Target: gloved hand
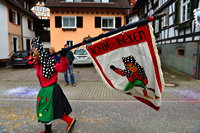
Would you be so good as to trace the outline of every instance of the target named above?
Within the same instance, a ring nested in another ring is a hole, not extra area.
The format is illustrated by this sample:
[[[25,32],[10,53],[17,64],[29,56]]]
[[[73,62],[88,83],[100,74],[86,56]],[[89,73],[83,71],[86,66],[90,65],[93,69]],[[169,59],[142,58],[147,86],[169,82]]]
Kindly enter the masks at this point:
[[[110,69],[115,70],[117,68],[113,65],[110,65]]]
[[[59,51],[60,56],[62,57],[66,57],[67,50],[66,52],[66,49],[65,51],[63,47],[61,51]]]

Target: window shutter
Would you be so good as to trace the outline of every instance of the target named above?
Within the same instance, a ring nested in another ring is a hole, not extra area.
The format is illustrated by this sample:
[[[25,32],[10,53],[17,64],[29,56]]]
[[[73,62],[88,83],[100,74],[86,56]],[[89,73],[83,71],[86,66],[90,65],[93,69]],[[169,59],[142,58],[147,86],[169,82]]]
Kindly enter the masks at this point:
[[[163,20],[159,19],[159,32],[163,31],[162,30],[162,21]]]
[[[81,16],[77,16],[77,27],[79,28],[83,28],[83,17]]]
[[[154,30],[154,35],[156,33],[155,30],[156,29],[155,26],[156,28],[155,21],[157,20],[153,21],[152,25]]]
[[[180,22],[180,0],[177,0],[175,4],[175,22],[174,20],[175,24],[179,24]]]
[[[19,26],[21,22],[20,15],[21,14],[17,13],[17,23]]]
[[[115,27],[117,28],[121,27],[121,17],[116,17],[115,20]]]
[[[129,22],[129,16],[127,14],[126,19],[126,24],[130,23]]]
[[[109,0],[109,2],[115,2],[115,0]]]
[[[12,22],[13,22],[12,10],[10,8],[9,10],[9,21]]]
[[[36,28],[36,24],[34,20],[33,22],[33,29],[35,32]]]
[[[55,16],[55,27],[58,28],[62,27],[62,20],[61,16]]]
[[[101,28],[101,17],[95,17],[95,28]]]
[[[31,29],[31,22],[28,18],[27,22],[28,20],[28,29],[32,30]]]
[[[190,9],[190,19],[193,19],[194,18],[193,11],[195,8],[198,8],[198,0],[191,0]]]

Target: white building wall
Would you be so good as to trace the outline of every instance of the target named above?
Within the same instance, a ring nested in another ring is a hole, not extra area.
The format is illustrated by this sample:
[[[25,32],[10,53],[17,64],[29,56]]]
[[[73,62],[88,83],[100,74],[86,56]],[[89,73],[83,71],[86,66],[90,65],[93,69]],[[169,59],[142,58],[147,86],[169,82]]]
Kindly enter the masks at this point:
[[[8,16],[6,3],[4,1],[0,1],[0,19],[1,17],[0,24],[0,39],[1,37],[0,42],[0,59],[4,59],[9,58],[9,54],[8,39]]]
[[[35,31],[28,29],[28,19],[32,20],[33,23],[33,20],[29,17],[25,15],[26,16],[22,16],[22,23],[23,27],[22,25],[23,35],[23,46],[24,50],[27,50],[26,45],[26,39],[30,39],[30,40],[35,37]],[[33,28],[33,25],[32,26]]]

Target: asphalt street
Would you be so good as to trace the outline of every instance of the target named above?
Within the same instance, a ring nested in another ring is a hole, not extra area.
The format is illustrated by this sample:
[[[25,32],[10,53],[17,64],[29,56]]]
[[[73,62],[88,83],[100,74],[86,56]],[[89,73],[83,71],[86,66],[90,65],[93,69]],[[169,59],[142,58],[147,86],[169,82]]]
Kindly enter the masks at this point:
[[[59,74],[59,83],[70,102],[73,109],[73,113],[69,115],[77,119],[77,122],[72,133],[200,133],[200,81],[196,80],[189,76],[169,69],[164,69],[164,75],[167,86],[163,92],[162,104],[160,110],[156,111],[131,97],[114,90],[108,89],[103,83],[93,66],[82,66],[80,67],[74,67],[74,72],[77,84],[76,87],[68,86],[64,86],[64,81],[63,74]],[[35,104],[37,93],[40,87],[33,68],[15,68],[8,67],[6,68],[0,68],[0,133],[38,133],[44,130],[43,124],[37,122],[37,119],[35,111]],[[53,123],[53,133],[65,133],[65,128],[67,125],[61,120],[55,120]]]

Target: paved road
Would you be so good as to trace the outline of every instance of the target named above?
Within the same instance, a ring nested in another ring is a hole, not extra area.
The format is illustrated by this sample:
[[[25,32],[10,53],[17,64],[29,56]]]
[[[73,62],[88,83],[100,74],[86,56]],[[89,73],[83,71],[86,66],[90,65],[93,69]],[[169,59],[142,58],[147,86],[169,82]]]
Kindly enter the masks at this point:
[[[200,133],[200,81],[195,80],[188,76],[168,70],[164,72],[165,80],[169,83],[174,83],[178,85],[177,87],[166,87],[163,93],[163,98],[161,108],[159,111],[155,111],[149,107],[124,94],[120,93],[117,91],[108,89],[101,81],[101,80],[93,66],[87,66],[83,67],[76,67],[74,68],[77,85],[76,87],[69,86],[65,87],[64,84],[63,74],[59,74],[59,83],[62,87],[64,92],[70,101],[73,109],[71,116],[76,118],[78,120],[72,133]],[[15,69],[9,68],[4,68],[0,70],[0,133],[37,133],[43,130],[42,124],[37,122],[37,119],[35,113],[35,100],[39,87],[38,81],[34,74],[34,69],[23,69],[19,68]],[[66,124],[60,120],[53,121],[53,129],[54,133],[65,133]]]

